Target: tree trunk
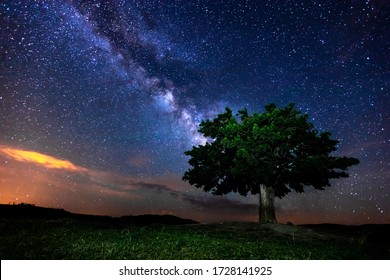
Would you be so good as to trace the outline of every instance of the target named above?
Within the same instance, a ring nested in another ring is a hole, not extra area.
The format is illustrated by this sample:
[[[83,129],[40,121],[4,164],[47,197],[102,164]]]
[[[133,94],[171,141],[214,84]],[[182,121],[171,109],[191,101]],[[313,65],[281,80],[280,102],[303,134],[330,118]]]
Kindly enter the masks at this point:
[[[266,185],[261,184],[260,186],[259,201],[259,223],[277,223],[276,216],[275,217],[274,196],[274,192],[273,188],[265,186]]]

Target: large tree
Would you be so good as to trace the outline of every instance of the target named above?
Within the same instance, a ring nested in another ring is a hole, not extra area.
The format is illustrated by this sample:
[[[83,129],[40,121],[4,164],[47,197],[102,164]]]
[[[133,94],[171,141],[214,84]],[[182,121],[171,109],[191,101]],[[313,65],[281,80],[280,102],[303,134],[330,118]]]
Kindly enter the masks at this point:
[[[336,149],[338,141],[330,138],[330,132],[319,133],[308,120],[308,116],[300,112],[291,104],[283,108],[277,108],[275,104],[265,106],[265,113],[249,115],[246,109],[238,111],[238,115],[234,116],[229,108],[214,119],[201,122],[199,132],[209,139],[204,145],[194,146],[191,150],[184,152],[189,158],[190,168],[185,172],[183,179],[198,188],[202,188],[206,192],[211,192],[215,195],[222,195],[232,192],[245,196],[249,194],[259,194],[259,223],[276,223],[274,196],[281,198],[293,190],[300,193],[304,191],[305,185],[321,190],[330,185],[330,179],[348,177],[347,168],[359,163],[358,159],[351,157],[340,157],[331,155]]]

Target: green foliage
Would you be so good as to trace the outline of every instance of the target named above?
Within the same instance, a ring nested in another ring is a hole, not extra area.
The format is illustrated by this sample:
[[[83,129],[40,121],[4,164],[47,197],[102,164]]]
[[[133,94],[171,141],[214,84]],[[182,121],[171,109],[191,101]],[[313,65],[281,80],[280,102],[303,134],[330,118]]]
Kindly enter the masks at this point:
[[[360,163],[356,158],[338,157],[329,155],[336,150],[337,140],[330,139],[330,132],[319,133],[308,120],[308,116],[295,109],[294,104],[290,104],[283,108],[277,108],[275,104],[265,105],[265,112],[261,114],[255,113],[251,116],[246,109],[240,110],[235,117],[229,108],[213,120],[202,121],[199,131],[206,137],[212,140],[204,145],[197,146],[184,153],[190,157],[189,162],[191,168],[185,172],[183,179],[191,184],[217,195],[222,195],[231,192],[237,192],[242,195],[259,193],[260,184],[273,188],[276,196],[283,197],[292,190],[303,192],[305,186],[311,186],[317,189],[321,190],[330,185],[330,179],[348,177],[347,171],[350,166]]]

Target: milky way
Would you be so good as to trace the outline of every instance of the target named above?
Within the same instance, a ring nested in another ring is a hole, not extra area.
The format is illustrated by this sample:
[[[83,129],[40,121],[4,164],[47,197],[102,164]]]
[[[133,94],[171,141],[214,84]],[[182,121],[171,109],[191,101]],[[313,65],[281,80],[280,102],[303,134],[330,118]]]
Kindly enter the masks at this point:
[[[350,169],[350,178],[332,182],[332,187],[323,192],[309,190],[302,195],[292,194],[277,203],[279,221],[358,223],[390,223],[390,32],[390,2],[385,0],[347,1],[153,1],[99,0],[77,1],[5,1],[0,4],[0,203],[24,202],[87,213],[122,215],[137,213],[169,213],[204,221],[229,219],[256,220],[257,197],[242,198],[232,195],[220,198],[204,193],[180,180],[188,165],[183,152],[206,141],[197,130],[201,120],[214,117],[228,106],[235,111],[245,107],[251,112],[261,112],[266,104],[273,102],[281,106],[294,102],[301,111],[309,114],[310,119],[318,129],[331,131],[334,138],[340,140],[337,154],[360,158],[361,164]],[[53,164],[64,163],[75,168],[53,168]]]

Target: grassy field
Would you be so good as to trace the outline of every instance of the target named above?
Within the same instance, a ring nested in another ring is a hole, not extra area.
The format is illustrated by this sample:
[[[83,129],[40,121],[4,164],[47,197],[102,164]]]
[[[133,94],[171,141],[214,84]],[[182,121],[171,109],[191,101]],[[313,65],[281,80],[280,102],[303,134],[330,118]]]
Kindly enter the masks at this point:
[[[213,224],[177,225],[166,226],[160,225],[138,226],[90,222],[68,219],[45,220],[41,219],[11,219],[1,218],[0,223],[0,259],[155,259],[301,259],[374,259],[383,258],[375,253],[366,241],[367,237],[363,231],[353,237],[349,234],[339,235],[320,229],[311,229],[300,227],[283,225],[263,226],[252,223],[235,223]]]

